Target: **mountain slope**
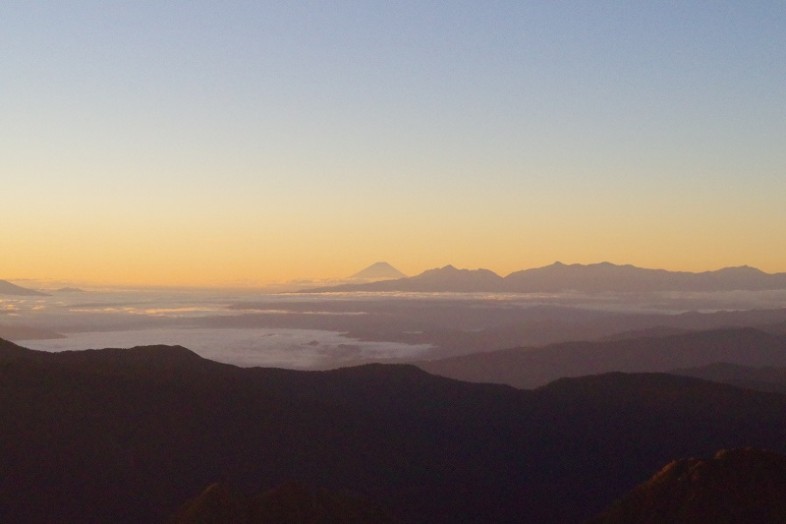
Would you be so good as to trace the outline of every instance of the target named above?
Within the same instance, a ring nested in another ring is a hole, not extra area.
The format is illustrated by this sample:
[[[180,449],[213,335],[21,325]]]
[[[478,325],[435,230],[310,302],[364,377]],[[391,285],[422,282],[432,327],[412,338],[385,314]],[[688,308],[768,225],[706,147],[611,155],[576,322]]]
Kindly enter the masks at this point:
[[[566,265],[558,262],[549,266],[515,272],[505,278],[507,287],[513,291],[524,292],[565,291],[569,290],[589,292],[606,291],[633,292],[660,291],[707,291],[781,289],[786,288],[786,274],[767,274],[755,268],[744,266],[697,273],[640,268],[630,265],[617,265],[606,262],[586,265],[576,264]]]
[[[593,516],[661,465],[677,457],[709,454],[720,448],[752,446],[784,451],[786,440],[786,397],[743,390],[686,377],[614,374],[562,380],[530,392],[502,386],[463,383],[430,375],[414,367],[373,365],[322,372],[238,368],[205,360],[183,348],[163,346],[53,354],[28,350],[4,341],[0,348],[0,520],[5,523],[70,522],[118,523],[163,522],[204,487],[221,480],[247,493],[263,492],[290,480],[325,489],[354,492],[383,507],[405,523],[492,522],[578,522]]]
[[[501,383],[523,388],[536,387],[562,377],[570,377],[615,371],[636,372],[665,372],[673,369],[694,367],[720,362],[743,364],[753,366],[786,366],[786,336],[770,334],[751,328],[731,328],[675,335],[589,342],[570,342],[551,345],[540,348],[516,348],[416,363],[419,367],[431,373],[472,382]]]
[[[704,366],[691,368],[676,369],[670,372],[679,375],[690,376],[706,380],[734,385],[738,387],[770,392],[777,392],[786,394],[786,367],[765,366],[757,367],[726,363],[717,363]]]
[[[766,451],[749,448],[719,451],[709,460],[685,459],[672,462],[647,481],[639,486],[594,520],[590,524],[659,524],[665,522],[676,524],[700,523],[733,524],[777,524],[786,522],[786,456]]]

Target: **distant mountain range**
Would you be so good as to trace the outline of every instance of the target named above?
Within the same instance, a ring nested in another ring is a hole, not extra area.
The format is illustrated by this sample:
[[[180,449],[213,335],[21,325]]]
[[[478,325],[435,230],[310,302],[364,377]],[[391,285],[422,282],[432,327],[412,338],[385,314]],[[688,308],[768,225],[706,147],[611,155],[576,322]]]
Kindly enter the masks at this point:
[[[749,366],[771,366],[786,367],[786,336],[766,332],[751,328],[727,328],[721,329],[672,335],[614,339],[605,341],[582,341],[554,344],[538,348],[517,348],[486,352],[418,363],[419,367],[431,373],[465,381],[506,384],[522,388],[532,388],[542,386],[561,377],[575,377],[616,371],[631,372],[671,372],[678,368],[694,368],[716,363],[737,364]]]
[[[48,296],[47,294],[35,290],[22,287],[14,284],[5,280],[0,280],[0,295],[32,296]]]
[[[183,504],[215,482],[225,483],[254,498],[261,492],[275,508],[288,503],[287,514],[341,504],[336,516],[380,507],[404,524],[479,523],[566,523],[587,521],[671,460],[693,456],[710,456],[719,449],[749,447],[786,452],[786,397],[691,378],[660,374],[610,374],[559,380],[531,392],[506,386],[465,383],[428,374],[412,366],[371,365],[325,372],[233,367],[205,360],[182,347],[162,346],[53,353],[32,351],[0,339],[0,521],[10,524],[40,522],[118,524],[171,522]],[[228,501],[230,510],[261,507],[236,505],[226,492],[212,490],[184,508],[194,522],[210,522],[214,502]],[[326,496],[315,500],[307,492],[275,489],[288,481],[325,489]],[[329,494],[354,493],[353,502]]]
[[[639,268],[631,265],[617,265],[606,262],[588,265],[574,264],[568,265],[557,262],[548,266],[514,272],[504,278],[487,269],[458,269],[450,265],[441,268],[428,270],[416,276],[370,283],[350,284],[306,290],[310,292],[355,291],[453,292],[514,292],[518,293],[575,291],[584,292],[710,291],[786,289],[786,273],[769,274],[748,266],[736,267],[698,273]]]
[[[743,388],[786,394],[786,366],[778,366],[774,365],[762,366],[747,365],[724,362],[718,362],[702,366],[690,368],[676,369],[672,373],[716,382],[729,384]]]

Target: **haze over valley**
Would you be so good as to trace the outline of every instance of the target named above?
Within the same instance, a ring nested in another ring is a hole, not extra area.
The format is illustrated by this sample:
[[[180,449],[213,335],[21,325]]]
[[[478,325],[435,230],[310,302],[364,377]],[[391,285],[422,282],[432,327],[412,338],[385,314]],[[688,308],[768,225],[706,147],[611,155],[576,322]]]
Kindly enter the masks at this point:
[[[786,321],[786,288],[780,275],[769,275],[750,268],[691,274],[649,270],[606,264],[583,266],[557,264],[511,275],[544,274],[542,279],[529,279],[538,292],[516,292],[505,290],[501,283],[507,280],[488,271],[457,270],[451,266],[400,279],[389,269],[375,285],[396,286],[386,292],[364,290],[372,284],[343,284],[313,292],[268,293],[254,290],[124,290],[100,288],[75,291],[13,289],[22,295],[0,294],[0,336],[39,349],[54,351],[159,344],[183,345],[212,360],[247,366],[261,365],[305,369],[322,369],[369,362],[409,362],[520,347],[529,347],[578,340],[591,340],[667,329],[687,331],[734,327],[770,327]],[[673,284],[694,280],[699,283],[699,290],[676,291]],[[553,272],[571,271],[573,279],[554,279]],[[654,274],[661,289],[651,290]],[[618,270],[624,277],[614,278]]]
[[[5,470],[0,487],[0,515],[6,522],[82,522],[86,515],[98,522],[217,522],[254,524],[332,519],[355,523],[400,522],[647,522],[669,514],[677,522],[697,522],[732,515],[736,522],[779,522],[783,517],[777,471],[786,459],[786,289],[782,274],[768,274],[748,266],[695,273],[647,269],[609,264],[553,264],[501,277],[490,271],[440,267],[406,278],[388,263],[377,263],[327,287],[276,289],[117,288],[60,286],[27,287],[4,281],[0,296],[0,415]],[[740,485],[731,500],[713,486]],[[36,501],[43,495],[52,503],[43,508]]]

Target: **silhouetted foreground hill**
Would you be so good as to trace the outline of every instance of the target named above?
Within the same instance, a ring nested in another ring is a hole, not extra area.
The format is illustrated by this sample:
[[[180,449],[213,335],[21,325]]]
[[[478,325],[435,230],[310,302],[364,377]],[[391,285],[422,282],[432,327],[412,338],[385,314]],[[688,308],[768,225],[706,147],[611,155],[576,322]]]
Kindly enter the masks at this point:
[[[640,485],[596,519],[592,520],[590,524],[687,524],[702,523],[725,524],[781,524],[786,521],[786,455],[753,449],[721,450],[710,460],[687,459],[671,462],[648,481]]]
[[[369,524],[393,524],[400,522],[386,511],[367,499],[354,494],[320,489],[310,489],[298,483],[290,482],[251,497],[236,492],[221,484],[214,484],[205,489],[202,493],[183,506],[169,524],[289,524],[312,523]]]
[[[503,522],[580,522],[594,516],[665,463],[680,457],[709,455],[718,449],[750,446],[783,451],[786,446],[786,398],[685,377],[613,374],[560,380],[538,390],[526,391],[503,386],[464,383],[430,375],[412,366],[373,365],[322,372],[235,368],[203,359],[183,348],[162,346],[48,354],[0,342],[0,523],[152,523],[168,521],[187,500],[217,481],[233,486],[243,493],[266,492],[289,480],[337,493],[354,492],[406,523]]]
[[[678,368],[697,367],[719,362],[743,364],[751,366],[786,366],[786,336],[767,333],[751,328],[732,328],[672,335],[601,341],[568,342],[537,348],[516,348],[417,363],[419,367],[431,373],[465,381],[507,384],[523,388],[537,387],[561,377],[571,377],[616,371],[633,372],[665,372]]]
[[[362,284],[350,284],[307,290],[311,292],[352,291],[484,292],[550,292],[573,291],[587,292],[614,291],[618,292],[755,290],[786,289],[786,273],[769,274],[748,266],[735,267],[696,273],[640,268],[630,265],[617,265],[606,262],[586,265],[578,264],[567,265],[557,262],[548,266],[514,272],[504,278],[486,269],[461,270],[449,265],[442,268],[432,269],[414,277]]]

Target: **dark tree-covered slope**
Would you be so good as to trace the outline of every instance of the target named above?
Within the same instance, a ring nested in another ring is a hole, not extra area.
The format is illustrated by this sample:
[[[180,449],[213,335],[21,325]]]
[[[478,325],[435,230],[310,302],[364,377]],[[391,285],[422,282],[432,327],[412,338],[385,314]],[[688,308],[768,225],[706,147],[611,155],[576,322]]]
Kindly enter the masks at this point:
[[[165,523],[187,501],[215,482],[224,482],[247,494],[265,492],[285,482],[295,482],[327,491],[356,493],[406,523],[473,522],[579,522],[592,516],[674,458],[707,455],[718,449],[751,446],[786,451],[786,397],[745,390],[686,377],[612,374],[559,381],[532,392],[496,385],[469,384],[430,375],[414,367],[373,365],[326,372],[302,372],[271,369],[242,369],[205,360],[183,348],[166,346],[47,354],[0,341],[0,521],[6,523]]]
[[[674,524],[695,524],[702,523],[725,524],[780,524],[786,521],[786,456],[768,451],[749,448],[719,451],[712,459],[685,459],[671,462],[649,480],[638,486],[594,520],[590,524],[660,524],[666,522]]]

